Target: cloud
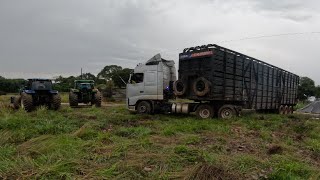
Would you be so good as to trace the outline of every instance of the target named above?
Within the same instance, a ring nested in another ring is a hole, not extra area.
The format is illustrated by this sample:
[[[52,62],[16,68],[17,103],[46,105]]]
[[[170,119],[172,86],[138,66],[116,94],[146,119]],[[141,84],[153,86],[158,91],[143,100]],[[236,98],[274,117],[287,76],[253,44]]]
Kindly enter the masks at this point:
[[[245,37],[252,37],[279,34],[316,31],[320,31],[319,12],[320,3],[312,0],[307,2],[283,0],[279,1],[247,0],[243,1],[201,0],[197,1],[187,0],[164,0],[160,1],[152,0],[110,0],[106,1],[64,0],[31,0],[21,1],[0,1],[0,74],[9,77],[52,77],[60,74],[65,75],[78,75],[81,67],[87,72],[98,73],[105,65],[114,64],[132,68],[138,63],[147,60],[159,51],[164,58],[177,60],[179,52],[188,47],[212,43],[216,43],[252,56],[301,75],[308,75],[320,84],[320,79],[317,74],[319,62],[319,34],[306,34],[247,39]]]

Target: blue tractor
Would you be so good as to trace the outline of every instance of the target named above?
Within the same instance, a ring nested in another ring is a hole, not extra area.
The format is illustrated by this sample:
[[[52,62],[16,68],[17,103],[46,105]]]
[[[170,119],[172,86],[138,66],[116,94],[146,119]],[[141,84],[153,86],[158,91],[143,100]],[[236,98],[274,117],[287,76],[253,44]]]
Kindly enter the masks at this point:
[[[27,111],[28,112],[29,112],[35,109],[35,107],[44,105],[50,109],[57,110],[60,108],[61,104],[61,98],[58,92],[59,91],[53,90],[52,80],[48,79],[28,79],[26,86],[20,90],[20,92],[19,96],[15,97],[11,97],[11,104],[12,102],[15,109],[19,109],[21,107]]]

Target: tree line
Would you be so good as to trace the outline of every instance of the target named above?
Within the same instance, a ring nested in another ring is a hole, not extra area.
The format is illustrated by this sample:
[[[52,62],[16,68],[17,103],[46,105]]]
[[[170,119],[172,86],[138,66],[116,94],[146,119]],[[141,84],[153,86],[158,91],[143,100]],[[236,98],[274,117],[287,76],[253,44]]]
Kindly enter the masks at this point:
[[[128,68],[123,68],[117,65],[107,65],[96,75],[89,73],[85,73],[81,75],[65,77],[61,76],[54,78],[53,83],[54,89],[63,92],[68,92],[74,85],[74,81],[82,79],[94,80],[97,87],[102,90],[116,87],[119,88],[124,88],[129,79],[130,75],[133,70]],[[16,93],[26,84],[27,80],[23,79],[7,79],[1,76],[0,77],[0,93],[4,94],[5,93]]]
[[[133,70],[116,65],[107,65],[96,75],[89,73],[85,73],[81,75],[77,76],[71,76],[67,77],[59,76],[54,79],[54,88],[59,91],[64,92],[69,92],[70,88],[74,86],[74,80],[84,79],[93,80],[96,82],[96,86],[101,90],[109,90],[115,87],[120,88],[124,88],[129,79],[130,75]],[[298,89],[298,99],[303,101],[304,100],[311,96],[320,97],[320,86],[316,86],[314,80],[308,77],[300,77],[300,81]],[[7,79],[1,76],[0,77],[0,94],[9,93],[17,93],[23,86],[27,81],[23,79]]]

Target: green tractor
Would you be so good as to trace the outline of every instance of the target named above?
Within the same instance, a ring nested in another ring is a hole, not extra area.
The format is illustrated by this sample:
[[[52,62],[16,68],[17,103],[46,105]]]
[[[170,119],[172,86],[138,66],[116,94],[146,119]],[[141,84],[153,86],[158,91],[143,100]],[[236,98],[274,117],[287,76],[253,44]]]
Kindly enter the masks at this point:
[[[29,112],[35,109],[35,107],[43,105],[48,107],[50,109],[57,110],[60,108],[61,104],[61,98],[58,92],[59,91],[53,90],[52,83],[53,82],[49,79],[29,79],[25,87],[20,90],[20,95],[15,97],[11,97],[11,104],[12,102],[14,109],[18,109],[21,107],[27,111],[28,112]]]
[[[101,107],[102,98],[101,95],[100,91],[94,87],[94,81],[92,80],[75,80],[74,84],[74,88],[70,90],[69,95],[69,103],[71,107],[77,107],[79,103],[90,104],[91,106],[94,105],[97,107]]]

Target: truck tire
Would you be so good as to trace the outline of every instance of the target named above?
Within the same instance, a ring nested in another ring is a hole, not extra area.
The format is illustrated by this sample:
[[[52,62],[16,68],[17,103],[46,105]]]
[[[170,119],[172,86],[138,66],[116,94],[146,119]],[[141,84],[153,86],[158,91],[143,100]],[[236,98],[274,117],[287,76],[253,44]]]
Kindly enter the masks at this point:
[[[101,93],[99,91],[95,93],[94,98],[94,102],[96,107],[101,107],[102,99]]]
[[[24,93],[22,93],[21,101],[24,109],[25,111],[30,112],[34,109],[33,100],[33,99],[32,95]]]
[[[284,106],[282,105],[280,105],[279,110],[279,114],[284,114]]]
[[[138,103],[137,108],[137,113],[140,114],[151,114],[152,110],[151,105],[149,102],[146,101],[142,101]]]
[[[224,119],[230,119],[236,116],[237,114],[237,113],[234,106],[232,105],[223,105],[223,106],[219,108],[218,115],[219,118]]]
[[[199,77],[201,78],[196,79],[193,84],[193,92],[198,96],[204,96],[210,91],[211,83],[203,77]]]
[[[214,111],[212,107],[213,106],[211,106],[207,104],[203,104],[199,106],[196,110],[196,116],[199,118],[204,119],[208,119],[213,117],[214,115]]]
[[[13,105],[14,109],[19,109],[21,106],[21,96],[16,96],[15,98],[14,96]]]
[[[52,99],[51,106],[53,110],[58,110],[61,106],[61,98],[59,94],[54,94],[52,97]]]
[[[177,96],[181,96],[185,94],[186,90],[186,86],[184,82],[182,80],[178,80],[174,82],[173,85],[174,94]]]
[[[71,107],[75,107],[78,106],[78,98],[77,94],[73,92],[69,92],[69,104]]]

